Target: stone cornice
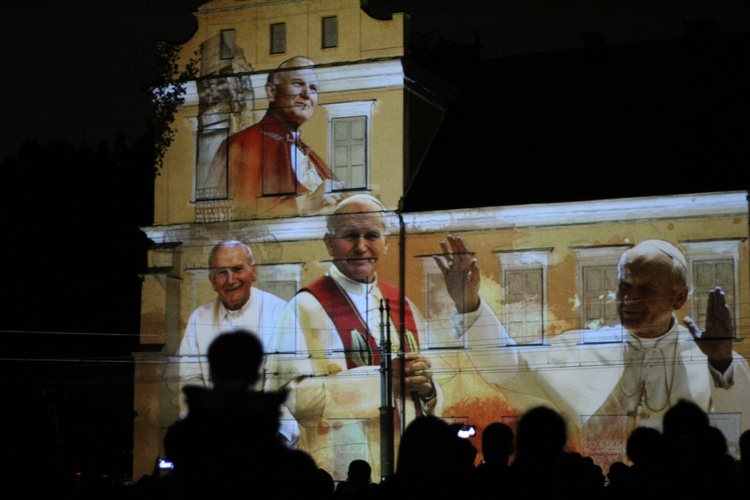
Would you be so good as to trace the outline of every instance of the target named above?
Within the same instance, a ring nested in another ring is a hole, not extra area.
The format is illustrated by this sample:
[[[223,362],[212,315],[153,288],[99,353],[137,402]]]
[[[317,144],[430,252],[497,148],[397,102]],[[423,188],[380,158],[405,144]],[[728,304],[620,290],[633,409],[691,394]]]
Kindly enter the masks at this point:
[[[320,84],[320,93],[325,94],[351,92],[369,91],[404,87],[404,70],[401,58],[387,58],[365,61],[358,61],[316,66],[315,70]],[[268,77],[269,71],[259,71],[248,75],[251,80],[253,90],[256,101],[265,101],[267,98],[265,86]],[[196,80],[185,82],[186,90],[184,106],[198,106],[198,96]],[[239,75],[222,75],[218,77],[239,76]]]
[[[404,226],[407,232],[413,234],[424,234],[438,232],[511,229],[606,223],[624,221],[680,219],[713,216],[748,216],[747,191],[727,192],[560,203],[424,212],[403,213]],[[141,228],[154,243],[184,242],[190,246],[199,245],[213,245],[230,235],[249,242],[277,242],[311,240],[321,239],[327,230],[325,216],[303,216],[291,218],[265,219],[193,224],[160,225]],[[391,233],[397,232],[398,218],[394,212],[388,216]]]

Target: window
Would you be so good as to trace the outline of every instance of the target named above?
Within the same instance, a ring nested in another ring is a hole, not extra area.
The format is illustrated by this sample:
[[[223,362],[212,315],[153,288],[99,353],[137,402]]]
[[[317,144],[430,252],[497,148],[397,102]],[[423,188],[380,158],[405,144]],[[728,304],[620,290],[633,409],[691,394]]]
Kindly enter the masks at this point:
[[[262,283],[262,289],[265,291],[282,298],[288,302],[294,296],[298,288],[297,283],[294,281],[269,279]]]
[[[708,291],[715,286],[720,286],[725,292],[725,299],[730,306],[731,311],[734,300],[733,296],[734,280],[734,267],[732,259],[712,259],[696,261],[692,263],[692,278],[694,293],[693,299],[697,310],[696,318],[699,326],[706,326],[706,309],[708,302]]]
[[[368,188],[369,180],[369,134],[371,129],[372,101],[357,101],[323,105],[327,113],[329,124],[330,141],[329,152],[330,166],[335,176],[344,182],[343,190],[360,190]]]
[[[270,42],[271,54],[281,54],[286,52],[286,23],[276,23],[271,25],[270,30],[270,35],[271,39]]]
[[[195,189],[195,201],[223,199],[227,199],[227,175],[228,159],[226,154],[223,158],[215,158],[220,146],[229,136],[229,129],[226,122],[216,124],[211,128],[202,129],[198,131]]]
[[[615,326],[620,323],[617,311],[616,300],[617,280],[617,265],[623,252],[630,247],[628,244],[602,247],[583,247],[573,248],[577,258],[577,267],[578,295],[581,301],[579,314],[580,328],[586,331],[595,330],[610,326]],[[584,342],[622,341],[622,334],[618,333],[614,338],[608,336],[604,339],[594,334],[588,334],[580,340]]]
[[[685,249],[685,255],[688,263],[690,287],[692,296],[690,302],[690,314],[696,321],[699,327],[704,328],[706,323],[706,311],[708,300],[708,291],[715,286],[721,286],[735,326],[735,336],[740,338],[739,321],[739,310],[736,298],[738,294],[738,280],[737,272],[739,260],[740,240],[709,240],[711,241],[681,242]]]
[[[428,349],[442,349],[452,347],[463,347],[457,346],[452,330],[452,314],[455,310],[454,304],[447,291],[442,273],[432,257],[421,257],[422,263],[422,276],[424,287],[425,320],[428,326],[427,331],[420,333],[420,344]]]
[[[606,326],[614,326],[620,323],[616,303],[616,292],[618,284],[617,268],[616,264],[586,266],[581,269],[583,280],[581,287],[582,291],[582,314],[585,327],[589,329],[596,329]]]
[[[520,344],[535,344],[544,342],[545,332],[546,283],[546,278],[550,249],[530,249],[502,252],[498,253],[502,279],[503,307],[503,313],[502,322],[510,336]]]
[[[528,343],[541,342],[544,335],[543,321],[542,268],[537,269],[518,269],[506,270],[503,274],[503,281],[506,289],[505,314],[504,324],[509,334],[521,343]]]
[[[302,264],[279,264],[257,265],[258,275],[258,280],[252,285],[259,289],[277,296],[286,301],[291,300],[300,286]],[[263,255],[265,248],[261,245],[257,245],[253,248],[257,259]],[[268,345],[268,339],[264,339],[264,345]],[[271,332],[271,328],[265,330],[266,333]]]
[[[331,17],[326,17],[322,18],[322,48],[334,48],[338,46],[338,21],[336,15]]]
[[[301,277],[301,264],[276,264],[274,265],[258,265],[258,281],[253,285],[262,290],[273,294],[287,301],[291,300],[300,287]]]
[[[228,30],[221,30],[221,50],[220,59],[233,59],[235,56],[235,45],[236,33],[234,29]]]
[[[333,156],[332,167],[334,175],[340,180],[344,181],[345,186],[349,189],[356,189],[367,188],[367,153],[366,149],[367,143],[367,117],[363,116],[356,117],[336,118],[332,120],[333,142]]]

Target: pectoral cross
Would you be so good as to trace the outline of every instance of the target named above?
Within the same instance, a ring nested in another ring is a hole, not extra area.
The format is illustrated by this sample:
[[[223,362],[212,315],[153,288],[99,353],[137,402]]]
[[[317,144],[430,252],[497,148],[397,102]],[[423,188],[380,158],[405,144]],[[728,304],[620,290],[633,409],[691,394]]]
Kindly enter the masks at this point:
[[[636,428],[641,426],[643,419],[648,419],[651,415],[643,410],[645,410],[645,382],[641,382],[638,397],[638,403],[635,410],[627,412],[628,418],[628,435]]]

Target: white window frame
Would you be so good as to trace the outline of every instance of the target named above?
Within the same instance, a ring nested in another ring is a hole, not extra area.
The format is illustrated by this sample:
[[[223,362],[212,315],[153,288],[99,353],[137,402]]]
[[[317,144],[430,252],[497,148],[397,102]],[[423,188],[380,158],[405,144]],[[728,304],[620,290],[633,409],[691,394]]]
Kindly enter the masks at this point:
[[[360,116],[364,116],[366,120],[365,155],[365,166],[366,170],[365,179],[365,186],[350,189],[363,191],[369,189],[371,184],[371,156],[372,116],[374,103],[371,99],[366,101],[355,101],[339,103],[331,103],[322,105],[325,110],[327,115],[329,136],[328,153],[328,157],[333,165],[334,157],[334,134],[333,125],[334,119]],[[346,185],[344,189],[349,189]]]
[[[693,284],[694,266],[696,262],[704,261],[733,260],[733,296],[732,319],[735,325],[735,336],[737,340],[742,338],[739,326],[741,318],[740,313],[740,278],[739,274],[740,264],[740,252],[743,239],[730,239],[704,240],[698,241],[680,241],[685,250],[685,255],[688,265],[688,282],[691,298],[698,293],[708,293],[708,290],[696,290]],[[690,315],[697,320],[700,316],[699,301],[692,299],[690,303]],[[700,328],[706,326],[699,323]]]
[[[271,23],[269,27],[269,52],[271,55],[284,54],[287,52],[287,31],[285,22],[280,22],[278,23]],[[282,47],[277,47],[275,41],[274,32],[277,27],[283,31],[283,41],[278,40]]]
[[[220,60],[230,60],[235,58],[236,50],[236,29],[225,29],[220,31]]]
[[[295,292],[301,287],[301,278],[303,263],[286,263],[284,264],[263,264],[257,265],[258,273],[258,279],[256,283],[258,288],[267,291],[263,286],[264,282],[295,282]],[[281,297],[288,301],[292,297]]]
[[[193,199],[197,202],[219,200],[225,200],[229,198],[229,172],[228,155],[225,166],[225,175],[226,183],[222,192],[220,188],[217,188],[220,194],[212,196],[199,196],[199,185],[206,179],[199,180],[199,174],[205,177],[209,171],[218,150],[223,142],[227,140],[231,134],[229,127],[229,120],[223,119],[207,126],[198,129],[196,133],[196,151],[194,173]],[[211,133],[220,133],[220,139],[212,141],[218,146],[211,150],[206,149],[202,155],[202,137]],[[208,189],[204,185],[201,189]]]
[[[598,337],[590,335],[584,335],[588,328],[585,308],[583,304],[583,297],[585,296],[584,283],[584,268],[594,266],[607,266],[612,265],[616,268],[622,254],[633,245],[613,245],[611,246],[579,247],[570,248],[575,252],[577,261],[576,265],[577,281],[577,295],[579,298],[579,322],[581,326],[581,333],[580,343],[587,343],[587,338],[599,341]],[[612,293],[615,294],[617,289],[616,286]],[[613,295],[612,300],[617,300]]]
[[[516,270],[528,271],[533,270],[541,270],[541,331],[539,340],[528,341],[514,337],[512,332],[508,332],[519,344],[528,345],[539,345],[547,343],[548,338],[546,334],[548,317],[548,273],[550,258],[553,248],[519,249],[495,252],[499,262],[501,283],[500,290],[500,296],[502,307],[502,322],[507,329],[509,323],[508,319],[511,314],[511,305],[508,300],[507,293],[507,284],[505,280],[506,272]]]
[[[439,282],[443,282],[442,273],[432,257],[424,257],[420,256],[422,271],[424,318],[427,327],[424,332],[420,332],[420,343],[423,349],[437,349],[464,348],[466,339],[464,335],[460,341],[456,339],[453,333],[453,315],[456,309],[444,284],[436,294],[432,295],[430,284],[434,277],[439,277]],[[450,310],[447,316],[436,316],[432,315],[433,305],[446,305]]]
[[[339,41],[338,16],[326,16],[321,18],[321,49],[328,49],[337,48],[339,45]]]

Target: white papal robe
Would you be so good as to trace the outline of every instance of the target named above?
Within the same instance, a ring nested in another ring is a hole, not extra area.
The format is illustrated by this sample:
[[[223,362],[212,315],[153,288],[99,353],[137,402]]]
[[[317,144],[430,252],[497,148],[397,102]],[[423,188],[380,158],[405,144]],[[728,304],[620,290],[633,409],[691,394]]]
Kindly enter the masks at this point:
[[[719,414],[737,423],[740,433],[750,428],[750,368],[746,360],[735,352],[731,366],[722,374],[711,367],[690,333],[674,316],[672,329],[656,339],[642,339],[620,325],[594,330],[577,330],[565,332],[551,339],[548,346],[523,348],[517,378],[503,384],[503,389],[512,395],[531,394],[545,400],[562,413],[573,431],[580,432],[579,437],[601,447],[614,438],[613,430],[617,427],[625,438],[637,425],[660,429],[664,414],[681,399],[692,401],[708,413]]]
[[[380,416],[382,379],[379,366],[364,366],[348,369],[344,345],[325,309],[311,293],[303,291],[295,296],[284,309],[271,337],[266,372],[266,388],[270,390],[289,389],[288,408],[301,427],[300,449],[309,452],[320,466],[332,474],[335,480],[345,480],[349,463],[354,459],[363,459],[371,463],[375,480],[380,479]],[[455,329],[459,330],[448,342],[496,347],[511,342],[493,311],[483,302],[476,312],[456,316],[454,320]],[[364,284],[346,278],[332,265],[328,273],[344,291],[372,332],[379,336],[381,292],[377,282]],[[406,425],[416,416],[418,406],[424,414],[441,416],[443,399],[441,387],[434,382],[437,397],[427,403],[408,399],[404,402],[394,398],[397,415],[403,414]],[[414,317],[423,354],[430,357],[423,347],[429,330],[417,308],[409,301]],[[400,349],[396,325],[391,325],[391,346],[394,353]],[[489,349],[476,349],[476,363],[487,363]],[[398,444],[399,428],[396,424],[396,448]]]

